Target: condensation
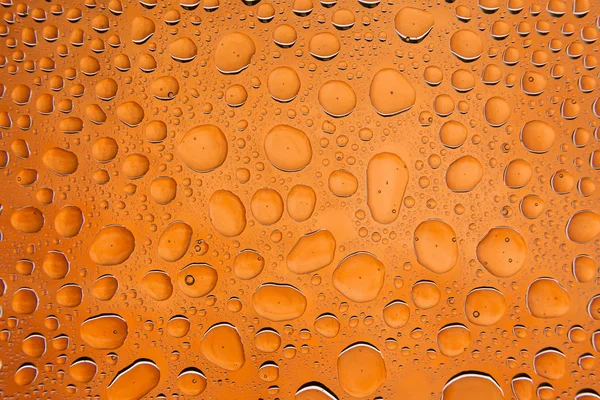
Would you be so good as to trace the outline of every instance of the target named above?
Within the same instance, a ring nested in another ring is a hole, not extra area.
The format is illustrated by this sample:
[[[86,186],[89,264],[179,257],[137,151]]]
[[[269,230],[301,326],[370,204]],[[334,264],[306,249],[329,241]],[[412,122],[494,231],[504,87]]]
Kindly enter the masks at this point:
[[[600,222],[598,184],[600,165],[600,106],[598,84],[600,4],[593,0],[458,0],[454,1],[304,0],[145,0],[25,1],[0,0],[0,377],[0,399],[336,399],[497,400],[599,400],[600,304]]]

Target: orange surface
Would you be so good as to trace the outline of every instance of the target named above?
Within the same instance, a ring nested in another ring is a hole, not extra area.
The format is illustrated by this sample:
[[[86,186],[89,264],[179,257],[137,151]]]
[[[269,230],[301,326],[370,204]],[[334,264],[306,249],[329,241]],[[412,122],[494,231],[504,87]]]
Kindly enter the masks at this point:
[[[598,179],[600,148],[598,77],[599,3],[593,0],[365,1],[222,1],[217,0],[72,2],[7,0],[1,3],[0,56],[0,398],[5,399],[295,399],[559,399],[598,400],[600,333],[600,225]]]

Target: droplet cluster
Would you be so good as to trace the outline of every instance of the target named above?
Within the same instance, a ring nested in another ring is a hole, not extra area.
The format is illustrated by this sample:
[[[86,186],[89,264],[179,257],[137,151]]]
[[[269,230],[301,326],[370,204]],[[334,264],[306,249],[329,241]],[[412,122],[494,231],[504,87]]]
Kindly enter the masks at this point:
[[[600,100],[598,89],[600,3],[593,0],[435,0],[431,1],[329,0],[85,0],[80,2],[0,0],[0,359],[0,399],[269,399],[332,400],[353,398],[447,400],[600,400],[600,274]]]

